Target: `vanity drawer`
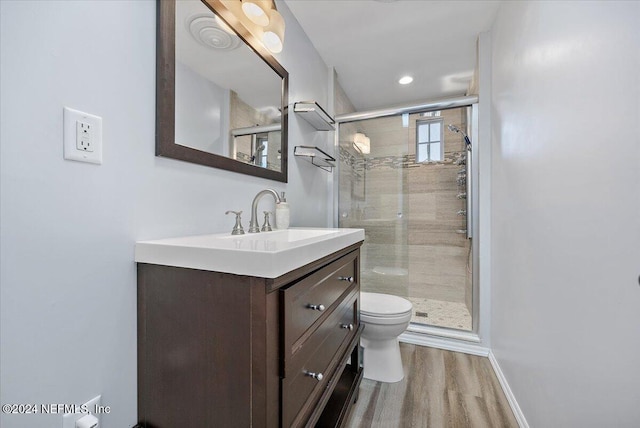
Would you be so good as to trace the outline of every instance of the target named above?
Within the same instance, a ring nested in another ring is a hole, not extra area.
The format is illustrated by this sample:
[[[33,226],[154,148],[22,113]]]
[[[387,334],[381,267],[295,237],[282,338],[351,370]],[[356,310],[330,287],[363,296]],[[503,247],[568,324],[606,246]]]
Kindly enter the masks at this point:
[[[293,355],[306,339],[313,331],[307,331],[318,320],[325,319],[334,308],[343,294],[358,282],[357,269],[358,257],[358,251],[354,251],[327,265],[304,279],[281,291],[283,296],[284,320],[284,349],[285,355]]]
[[[350,332],[357,330],[359,323],[359,308],[358,303],[359,291],[358,287],[354,284],[331,311],[325,319],[314,328],[312,334],[304,336],[305,340],[300,342],[296,349],[295,354],[285,355],[284,360],[283,377],[288,378],[298,373],[304,364],[314,356],[320,346],[328,346],[327,341],[331,340],[330,336],[337,341],[340,334],[343,337],[349,336]],[[329,347],[335,351],[340,344],[336,342],[334,346]]]
[[[298,354],[290,360],[289,372],[282,381],[282,426],[290,427],[302,425],[315,406],[322,393],[329,383],[344,352],[339,353],[343,344],[347,344],[358,331],[358,288],[354,289],[306,341]],[[311,373],[322,375],[320,379],[311,375]]]

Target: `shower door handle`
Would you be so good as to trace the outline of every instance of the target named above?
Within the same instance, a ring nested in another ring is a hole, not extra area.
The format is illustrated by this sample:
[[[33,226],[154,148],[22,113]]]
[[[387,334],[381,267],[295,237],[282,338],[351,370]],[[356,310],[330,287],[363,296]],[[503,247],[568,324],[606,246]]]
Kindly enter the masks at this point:
[[[467,238],[472,238],[473,232],[473,224],[472,226],[473,218],[473,185],[472,156],[473,156],[472,152],[469,148],[467,151],[466,178],[466,212]]]

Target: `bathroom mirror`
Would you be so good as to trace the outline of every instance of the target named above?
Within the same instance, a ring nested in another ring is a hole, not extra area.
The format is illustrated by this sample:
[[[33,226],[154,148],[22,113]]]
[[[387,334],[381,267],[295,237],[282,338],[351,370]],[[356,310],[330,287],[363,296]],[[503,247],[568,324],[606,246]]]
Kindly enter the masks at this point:
[[[224,0],[158,0],[156,103],[156,155],[176,159],[284,182],[287,182],[287,123],[288,73],[277,61],[242,25],[224,5]]]

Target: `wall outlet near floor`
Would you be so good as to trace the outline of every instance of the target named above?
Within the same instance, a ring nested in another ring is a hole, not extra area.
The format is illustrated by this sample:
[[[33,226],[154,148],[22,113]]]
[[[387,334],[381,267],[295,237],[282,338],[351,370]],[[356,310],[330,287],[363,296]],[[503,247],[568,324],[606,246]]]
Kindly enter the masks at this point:
[[[64,111],[63,129],[64,133],[64,158],[66,159],[97,164],[102,164],[102,118],[98,116],[93,115],[69,108],[65,106]]]
[[[100,409],[101,403],[101,395],[99,395],[90,400],[79,407],[84,411],[86,408],[86,412],[68,413],[63,415],[63,421],[62,428],[76,428],[76,422],[80,419],[88,414],[92,414],[100,420],[101,413],[95,409]]]

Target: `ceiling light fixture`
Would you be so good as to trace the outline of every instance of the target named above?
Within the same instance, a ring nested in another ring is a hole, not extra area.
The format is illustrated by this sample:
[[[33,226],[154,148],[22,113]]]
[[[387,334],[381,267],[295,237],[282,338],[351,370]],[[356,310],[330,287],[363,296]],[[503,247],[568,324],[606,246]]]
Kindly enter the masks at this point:
[[[399,79],[398,83],[402,85],[406,85],[412,83],[414,79],[410,76],[403,76],[403,77]]]
[[[264,45],[266,49],[272,53],[280,53],[283,49],[285,26],[285,22],[282,16],[278,11],[274,0],[221,0],[222,5],[237,19],[244,28],[238,32],[241,33],[246,30],[260,42]]]
[[[269,13],[272,8],[272,0],[242,0],[242,9],[245,15],[249,20],[258,25],[264,27],[268,25],[270,21],[270,15]]]
[[[270,23],[265,27],[262,39],[263,44],[273,53],[280,53],[283,48],[285,25],[284,19],[280,13],[275,8],[275,3],[274,8],[270,12]]]

